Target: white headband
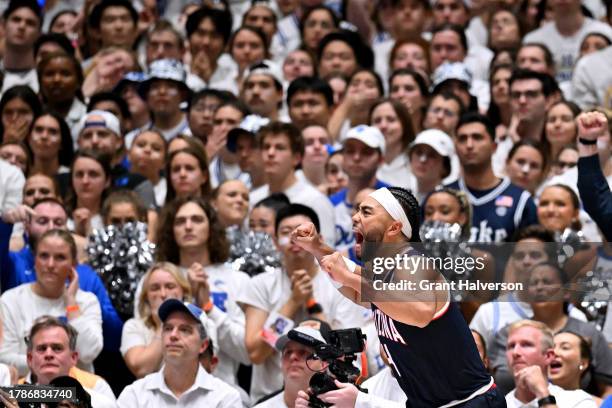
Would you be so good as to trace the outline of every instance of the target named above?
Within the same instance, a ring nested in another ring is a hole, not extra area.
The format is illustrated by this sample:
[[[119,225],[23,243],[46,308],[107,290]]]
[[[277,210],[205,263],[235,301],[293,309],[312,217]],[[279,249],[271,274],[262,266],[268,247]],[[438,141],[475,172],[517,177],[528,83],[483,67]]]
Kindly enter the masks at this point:
[[[401,205],[398,201],[387,188],[381,188],[368,195],[377,201],[390,215],[393,219],[402,223],[402,233],[409,239],[411,239],[412,233],[412,229],[409,221]]]

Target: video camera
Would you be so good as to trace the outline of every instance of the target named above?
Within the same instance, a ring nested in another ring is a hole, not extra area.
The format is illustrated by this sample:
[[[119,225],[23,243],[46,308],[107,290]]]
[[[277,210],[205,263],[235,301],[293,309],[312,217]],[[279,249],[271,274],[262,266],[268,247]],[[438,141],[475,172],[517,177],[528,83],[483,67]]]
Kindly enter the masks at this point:
[[[325,344],[318,341],[309,336],[293,330],[287,334],[290,339],[310,347],[314,349],[316,358],[327,364],[327,370],[320,372],[309,367],[312,371],[317,371],[312,377],[309,384],[312,391],[310,397],[310,401],[309,406],[315,408],[322,408],[330,406],[319,399],[318,395],[337,389],[334,380],[342,382],[355,384],[360,374],[359,369],[352,364],[357,358],[357,354],[363,352],[365,344],[366,336],[362,332],[360,328],[333,330],[328,332],[328,338],[329,344]]]

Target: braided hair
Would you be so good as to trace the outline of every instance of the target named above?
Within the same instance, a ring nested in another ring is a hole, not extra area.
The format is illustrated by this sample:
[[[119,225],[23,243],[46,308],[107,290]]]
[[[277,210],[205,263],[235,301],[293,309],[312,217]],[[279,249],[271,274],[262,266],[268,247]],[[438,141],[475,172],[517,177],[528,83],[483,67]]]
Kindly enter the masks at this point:
[[[419,234],[420,224],[420,211],[418,201],[410,191],[404,188],[398,187],[388,187],[388,189],[396,199],[397,199],[405,213],[410,223],[412,231],[412,236],[409,242],[421,242]]]

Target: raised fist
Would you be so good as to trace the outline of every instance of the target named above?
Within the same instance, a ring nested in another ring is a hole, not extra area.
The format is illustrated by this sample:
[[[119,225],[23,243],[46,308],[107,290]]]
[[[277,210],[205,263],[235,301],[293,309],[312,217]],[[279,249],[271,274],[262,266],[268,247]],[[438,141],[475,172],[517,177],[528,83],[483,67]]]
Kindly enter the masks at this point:
[[[577,118],[578,137],[590,141],[596,141],[600,137],[605,135],[608,130],[608,122],[606,116],[600,112],[588,112],[580,114]]]

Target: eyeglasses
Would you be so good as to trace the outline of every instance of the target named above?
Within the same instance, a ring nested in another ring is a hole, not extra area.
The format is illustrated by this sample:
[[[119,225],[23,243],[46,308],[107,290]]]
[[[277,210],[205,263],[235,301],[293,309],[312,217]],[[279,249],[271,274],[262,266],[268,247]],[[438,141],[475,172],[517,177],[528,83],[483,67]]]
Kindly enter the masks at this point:
[[[281,355],[283,359],[287,359],[289,358],[294,354],[296,355],[299,360],[308,360],[308,359],[313,357],[313,355],[309,350],[303,349],[284,349]]]
[[[542,94],[542,90],[529,90],[524,92],[514,91],[510,92],[510,98],[514,100],[518,100],[522,97],[520,96],[525,96],[526,99],[534,99],[538,97]]]
[[[457,113],[450,110],[450,109],[439,107],[430,107],[427,111],[435,115],[440,115],[438,114],[442,113],[448,118],[452,118],[458,115],[457,114]]]

